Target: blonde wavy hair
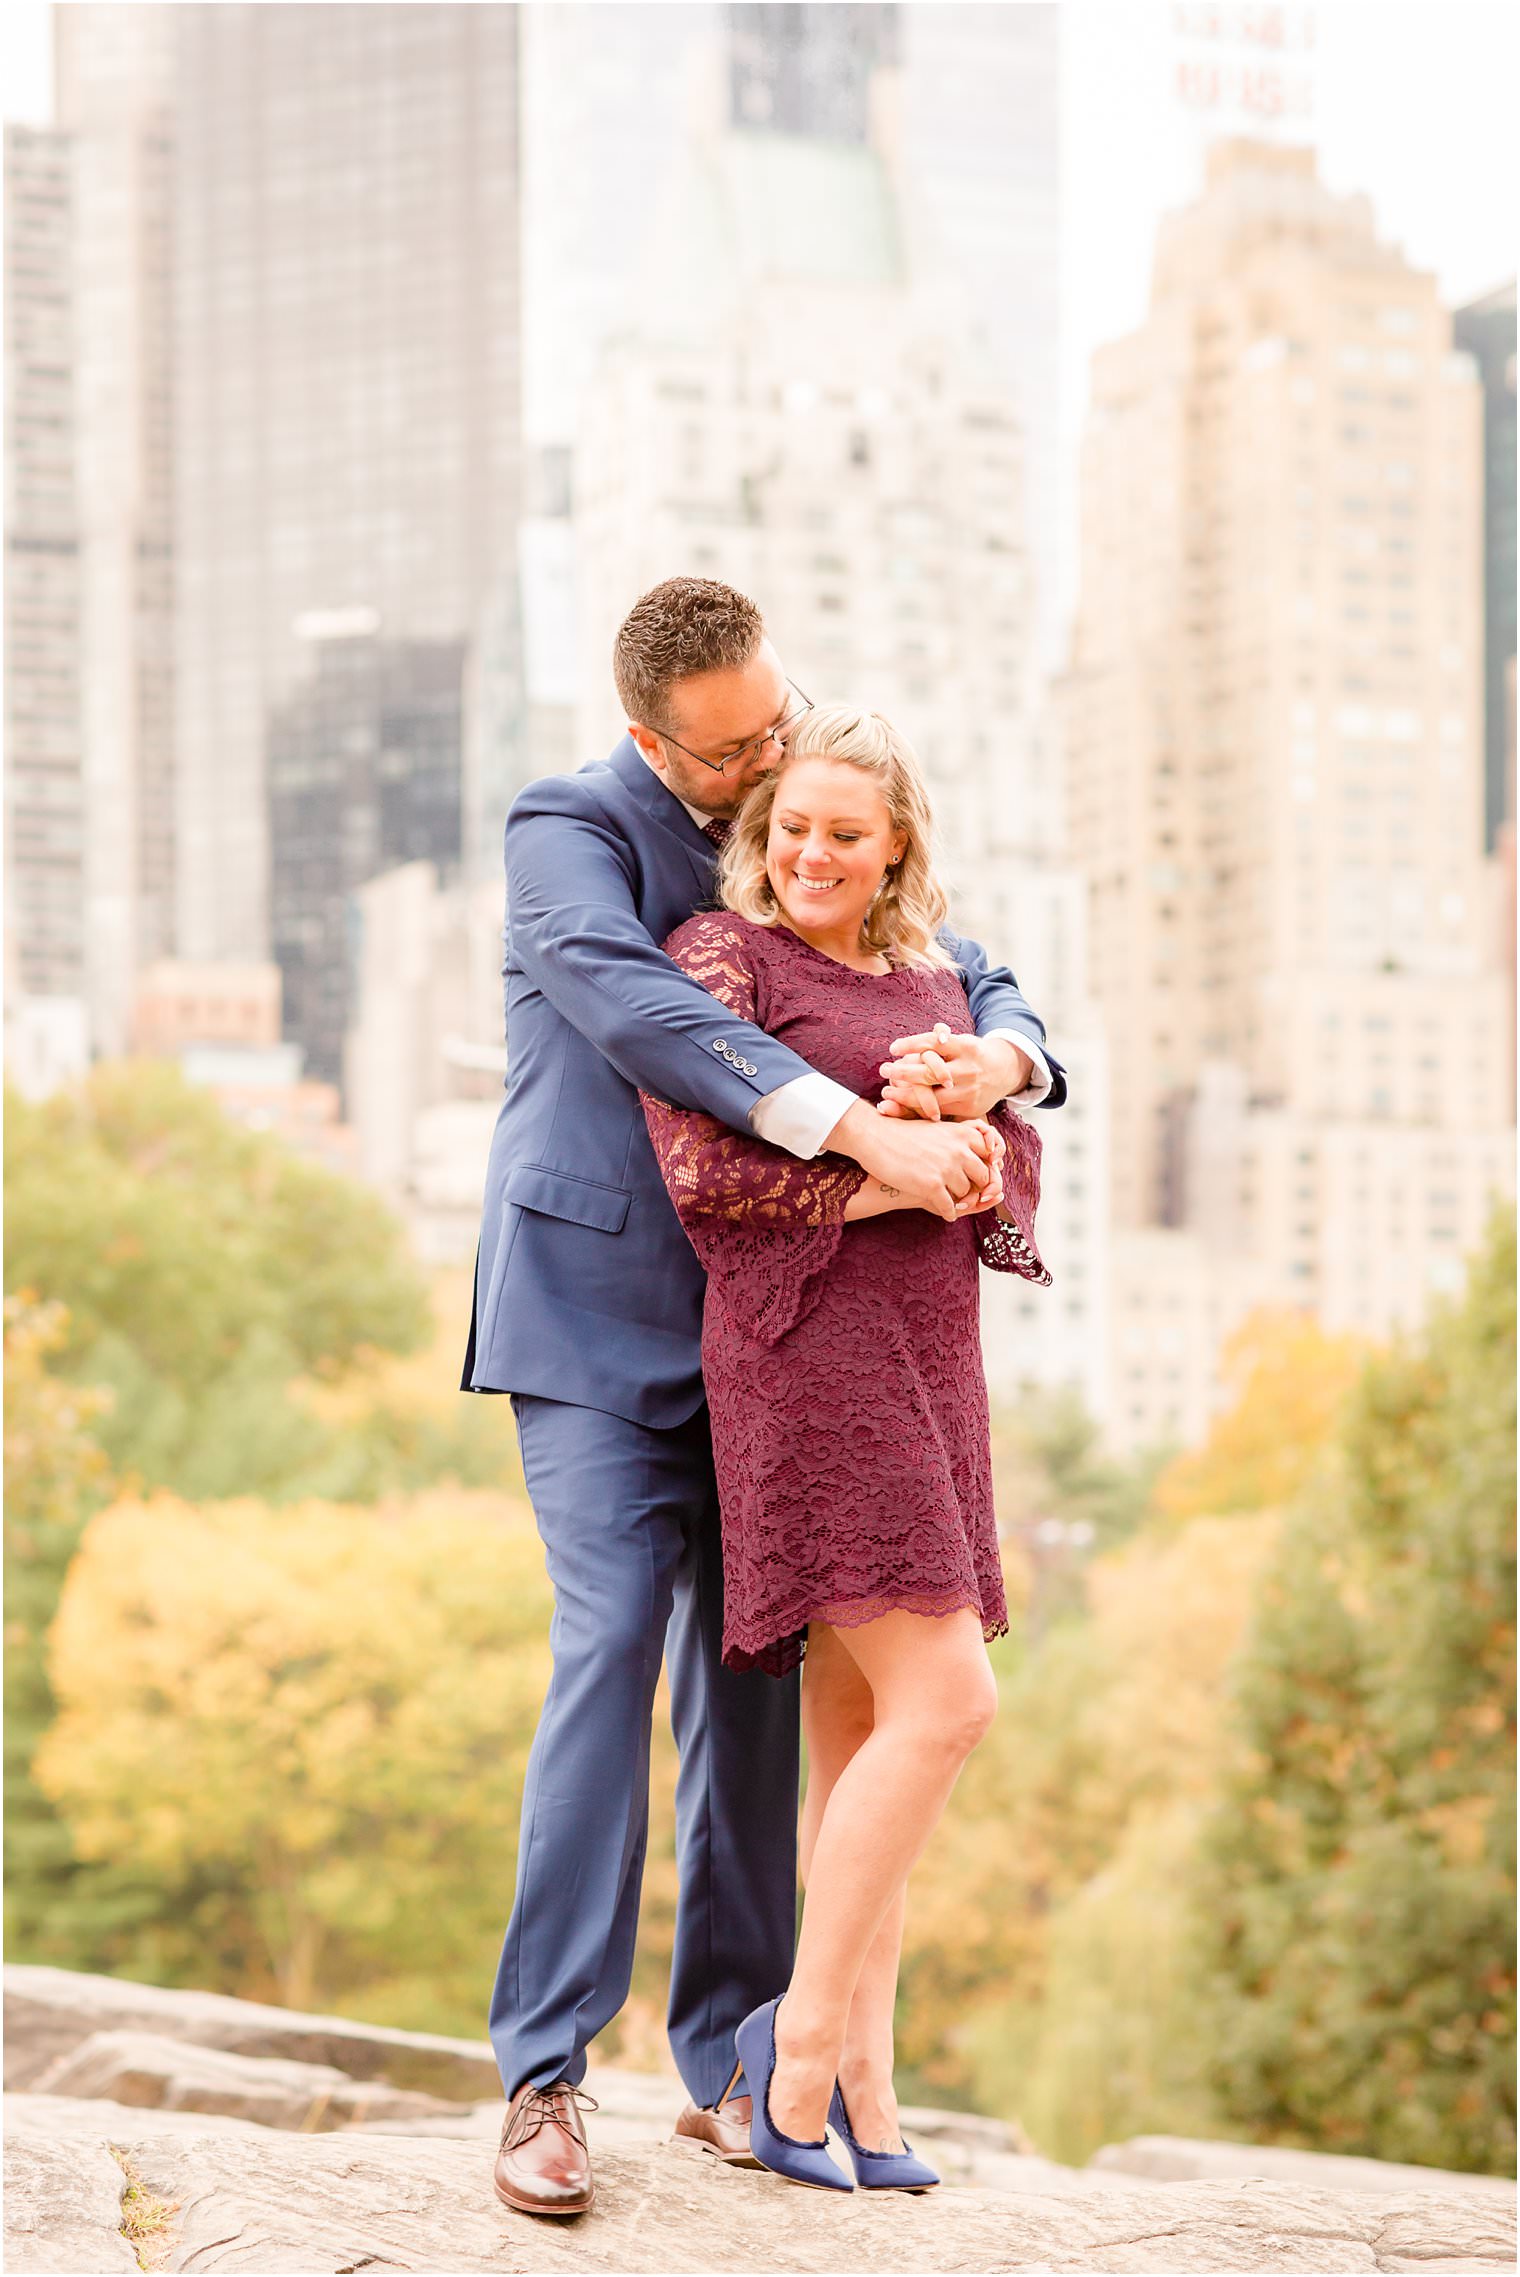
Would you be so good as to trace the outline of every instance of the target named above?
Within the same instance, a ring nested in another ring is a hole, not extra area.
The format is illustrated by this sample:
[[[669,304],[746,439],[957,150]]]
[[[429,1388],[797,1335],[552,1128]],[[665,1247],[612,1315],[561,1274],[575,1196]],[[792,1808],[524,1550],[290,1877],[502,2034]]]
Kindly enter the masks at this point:
[[[772,927],[783,921],[766,871],[769,831],[778,788],[790,768],[809,757],[852,766],[871,778],[887,806],[893,829],[904,832],[907,844],[868,907],[861,929],[862,945],[901,965],[948,968],[953,962],[936,937],[948,911],[947,897],[932,869],[932,815],[919,762],[909,743],[882,715],[838,704],[811,708],[791,735],[782,759],[753,788],[739,812],[719,864],[718,898],[725,907],[757,924]]]

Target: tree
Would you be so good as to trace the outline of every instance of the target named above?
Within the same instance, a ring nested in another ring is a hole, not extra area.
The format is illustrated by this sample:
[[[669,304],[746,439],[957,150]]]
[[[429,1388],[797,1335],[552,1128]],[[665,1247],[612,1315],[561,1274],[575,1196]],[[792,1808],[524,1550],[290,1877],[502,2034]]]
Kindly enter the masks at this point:
[[[193,1501],[227,1496],[375,1498],[453,1477],[510,1493],[519,1475],[508,1402],[463,1398],[456,1386],[466,1292],[451,1289],[452,1319],[436,1321],[399,1226],[365,1190],[300,1161],[276,1140],[243,1132],[169,1068],[102,1067],[78,1090],[37,1105],[11,1100],[6,1128],[8,1317],[7,1536],[7,1920],[13,1957],[224,1981],[245,1962],[238,1911],[217,1879],[167,1895],[147,1852],[80,1859],[64,1821],[32,1777],[33,1755],[55,1711],[42,1648],[81,1526],[112,1486],[169,1486]],[[249,1525],[262,1526],[268,1511],[244,1501]]]
[[[547,1674],[548,1590],[528,1513],[498,1497],[437,1492],[367,1511],[309,1502],[273,1510],[246,1501],[198,1508],[168,1496],[119,1501],[91,1520],[70,1571],[51,1642],[59,1718],[39,1750],[36,1769],[104,1896],[118,1886],[123,1861],[155,1890],[156,1906],[102,1941],[93,1964],[155,1981],[192,1983],[390,2022],[477,2033],[511,1898],[518,1807],[527,1753]]]
[[[1310,1488],[1267,1581],[1238,1684],[1246,1754],[1211,1827],[1218,1967],[1233,1994],[1233,2029],[1216,2068],[1226,2110],[1260,2137],[1400,2160],[1509,2174],[1514,2160],[1514,1654],[1515,1236],[1507,1213],[1474,1263],[1465,1300],[1366,1369],[1337,1442],[1333,1469]]]
[[[432,1286],[433,1335],[428,1347],[407,1354],[371,1353],[340,1379],[302,1378],[291,1390],[301,1416],[318,1426],[321,1441],[301,1469],[292,1469],[281,1489],[282,1497],[368,1502],[445,1483],[521,1493],[521,1470],[511,1403],[505,1396],[464,1396],[459,1389],[459,1367],[469,1315],[472,1273],[439,1273]]]
[[[1203,1447],[1175,1456],[1154,1483],[1154,1509],[1174,1518],[1283,1507],[1302,1490],[1331,1437],[1369,1349],[1360,1337],[1327,1335],[1307,1314],[1268,1311],[1254,1314],[1226,1345],[1221,1371],[1234,1392],[1230,1407],[1215,1420]]]
[[[1194,1831],[1214,1793],[1225,1748],[1225,1677],[1250,1615],[1255,1583],[1276,1531],[1270,1515],[1147,1529],[1088,1568],[1089,1618],[1054,1628],[1003,1683],[999,1719],[968,1765],[910,1891],[899,2044],[911,2091],[1017,2114],[1052,2154],[1080,2160],[1110,2134],[1170,2123],[1196,2125],[1212,2094],[1198,2075],[1203,2047],[1189,1959],[1202,1939],[1191,1895],[1196,1876]],[[1102,2061],[1103,2038],[1128,2050],[1126,2065]]]
[[[317,1459],[325,1441],[317,1424],[285,1397],[297,1374],[334,1378],[371,1350],[411,1351],[427,1337],[426,1290],[396,1221],[367,1190],[298,1158],[275,1138],[243,1131],[171,1068],[134,1061],[98,1067],[84,1085],[37,1104],[8,1099],[6,1139],[6,1288],[64,1304],[67,1332],[51,1363],[75,1382],[105,1385],[116,1395],[97,1429],[119,1472],[208,1492],[277,1490],[284,1477]]]
[[[86,1518],[108,1498],[111,1484],[106,1460],[88,1431],[102,1404],[100,1396],[56,1380],[48,1373],[47,1360],[65,1341],[67,1330],[62,1308],[11,1298],[5,1304],[5,1652],[6,1924],[9,1950],[40,1960],[64,1960],[70,1948],[59,1937],[59,1907],[73,1875],[74,1858],[67,1830],[30,1775],[33,1753],[56,1708],[45,1665],[44,1644],[66,1570]]]

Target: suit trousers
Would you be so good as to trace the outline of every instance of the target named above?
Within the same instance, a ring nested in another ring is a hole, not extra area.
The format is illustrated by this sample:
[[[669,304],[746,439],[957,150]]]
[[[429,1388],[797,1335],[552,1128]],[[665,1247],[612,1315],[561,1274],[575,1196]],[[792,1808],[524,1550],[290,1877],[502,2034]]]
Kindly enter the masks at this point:
[[[536,1396],[512,1395],[525,1474],[553,1588],[552,1675],[526,1771],[515,1897],[491,2001],[490,2033],[508,2098],[525,2082],[581,2081],[589,2042],[621,2009],[630,1985],[646,1843],[653,1702],[663,1655],[668,1665],[673,1729],[679,1756],[676,1815],[679,1892],[668,2006],[669,2039],[681,2076],[697,2104],[715,2103],[734,2068],[733,2030],[754,2007],[785,1990],[794,1953],[799,1732],[797,1678],[735,1673],[722,1667],[722,1545],[707,1408],[673,1429],[653,1429],[607,1413]]]

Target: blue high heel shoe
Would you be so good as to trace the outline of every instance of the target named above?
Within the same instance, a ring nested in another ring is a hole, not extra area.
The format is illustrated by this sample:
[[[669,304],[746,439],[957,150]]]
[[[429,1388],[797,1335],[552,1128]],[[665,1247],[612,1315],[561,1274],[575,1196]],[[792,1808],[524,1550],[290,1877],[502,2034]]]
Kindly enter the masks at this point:
[[[729,2094],[742,2071],[751,2095],[750,2147],[753,2156],[772,2172],[803,2185],[849,2192],[854,2187],[828,2154],[825,2140],[804,2143],[780,2133],[769,2118],[768,2092],[776,2061],[774,2022],[779,2000],[771,2000],[752,2012],[736,2030],[735,2043],[739,2062],[725,2095]]]
[[[867,2189],[897,2189],[909,2191],[924,2191],[939,2184],[941,2177],[906,2145],[902,2153],[873,2152],[863,2147],[853,2133],[837,2081],[828,2113],[829,2121],[846,2145],[859,2187]]]

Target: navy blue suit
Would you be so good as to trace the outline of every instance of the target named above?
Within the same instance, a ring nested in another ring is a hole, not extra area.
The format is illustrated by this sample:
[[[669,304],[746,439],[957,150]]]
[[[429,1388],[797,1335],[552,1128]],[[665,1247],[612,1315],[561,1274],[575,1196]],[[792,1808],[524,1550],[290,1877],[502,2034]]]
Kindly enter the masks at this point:
[[[492,1998],[491,2034],[509,2098],[523,2082],[582,2078],[587,2044],[623,2005],[630,1979],[645,1840],[651,1712],[662,1654],[667,1659],[681,1771],[676,1800],[680,1888],[669,2010],[670,2044],[696,2101],[714,2102],[732,2070],[732,2030],[748,2011],[786,1986],[793,1946],[798,1739],[796,1683],[721,1667],[721,1551],[699,1359],[703,1275],[660,1179],[637,1096],[640,1087],[744,1129],[758,1099],[810,1070],[790,1049],[735,1016],[666,958],[657,944],[712,896],[715,850],[626,737],[607,761],[532,784],[515,801],[506,826],[508,1087],[490,1152],[464,1389],[512,1393],[527,1479],[554,1589],[553,1675],[527,1772],[516,1898]],[[949,936],[979,1029],[1016,1028],[1044,1046],[1044,1031],[1005,968],[990,968],[980,948]],[[1064,1076],[1052,1060],[1051,1106],[1064,1098]]]

